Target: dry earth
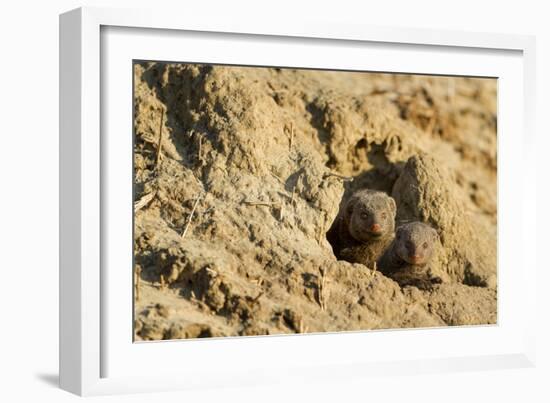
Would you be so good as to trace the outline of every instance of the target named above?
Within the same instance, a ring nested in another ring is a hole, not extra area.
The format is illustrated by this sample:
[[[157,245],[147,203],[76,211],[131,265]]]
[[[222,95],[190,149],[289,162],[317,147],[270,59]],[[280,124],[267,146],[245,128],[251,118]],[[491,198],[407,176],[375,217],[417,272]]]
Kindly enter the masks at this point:
[[[143,62],[134,65],[135,99],[135,196],[135,340],[142,340],[460,325],[496,324],[496,80],[482,79],[154,63]],[[433,266],[444,281],[428,292],[400,285],[369,267],[336,260],[326,236],[343,202],[354,189],[363,187],[383,190],[394,197],[398,205],[397,223],[413,220],[428,222],[438,230],[441,240]]]

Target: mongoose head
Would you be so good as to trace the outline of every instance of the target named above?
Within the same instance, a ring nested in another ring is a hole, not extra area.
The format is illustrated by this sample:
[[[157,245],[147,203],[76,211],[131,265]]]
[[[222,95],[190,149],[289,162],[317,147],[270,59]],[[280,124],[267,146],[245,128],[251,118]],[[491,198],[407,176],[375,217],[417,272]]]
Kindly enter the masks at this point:
[[[429,262],[432,256],[439,239],[437,231],[428,225],[420,222],[411,222],[398,227],[395,240],[395,252],[399,258],[411,265],[423,266]]]
[[[353,238],[360,242],[366,242],[383,238],[393,233],[395,228],[396,205],[393,198],[382,192],[367,189],[363,189],[353,194],[346,204],[344,214],[344,218],[350,234]]]

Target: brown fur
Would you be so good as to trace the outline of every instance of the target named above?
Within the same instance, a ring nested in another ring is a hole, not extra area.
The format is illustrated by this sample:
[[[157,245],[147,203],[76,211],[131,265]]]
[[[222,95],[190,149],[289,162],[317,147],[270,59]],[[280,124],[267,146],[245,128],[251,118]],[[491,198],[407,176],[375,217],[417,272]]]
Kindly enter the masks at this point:
[[[340,251],[340,259],[353,263],[360,263],[365,265],[370,268],[374,268],[374,263],[378,261],[393,240],[393,233],[392,235],[376,241],[351,246],[344,248]]]

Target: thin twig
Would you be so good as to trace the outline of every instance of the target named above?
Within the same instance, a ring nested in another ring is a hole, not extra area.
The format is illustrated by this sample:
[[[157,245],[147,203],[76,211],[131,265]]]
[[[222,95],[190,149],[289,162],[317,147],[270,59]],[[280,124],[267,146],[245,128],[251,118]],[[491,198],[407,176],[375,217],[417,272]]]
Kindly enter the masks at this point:
[[[205,267],[207,268],[205,270],[213,276],[215,277],[219,276],[219,273],[215,270],[209,267]]]
[[[139,266],[137,266],[135,270],[135,295],[136,301],[139,301],[140,299],[140,283],[141,267]]]
[[[327,273],[323,272],[322,281],[321,285],[322,283],[323,301],[323,310],[326,310],[327,308],[327,303],[326,284],[326,274]]]
[[[263,206],[270,207],[277,206],[280,204],[277,202],[272,202],[254,201],[248,201],[246,200],[242,202],[242,203],[253,206]]]
[[[136,212],[145,207],[153,200],[156,195],[156,191],[153,191],[141,197],[140,200],[134,203],[134,208],[135,212]]]
[[[325,296],[326,284],[326,274],[325,269],[321,268],[319,269],[320,273],[320,277],[318,281],[318,293],[319,303],[322,310],[325,311],[326,309],[326,300]]]
[[[293,122],[291,122],[290,125],[290,134],[289,147],[289,151],[292,151],[292,147],[293,143],[294,135],[295,134]]]
[[[437,118],[434,113],[434,115],[430,117],[429,116],[429,121],[427,127],[426,126],[426,131],[431,134],[433,134],[437,123]]]
[[[263,283],[264,280],[263,279],[261,276],[256,276],[258,277],[252,278],[251,277],[250,282],[257,285],[257,286],[261,287]]]
[[[199,134],[199,141],[198,158],[199,162],[202,166],[203,163],[202,154],[202,141],[203,135],[201,134]]]
[[[294,205],[295,195],[296,185],[296,183],[293,188],[291,199],[291,202],[290,203],[293,208]]]
[[[143,134],[142,136],[141,134],[141,139],[146,143],[148,143],[154,145],[158,144],[158,140],[150,137],[145,134]]]
[[[159,136],[157,148],[156,164],[155,165],[157,170],[161,159],[162,149],[162,141],[164,117],[164,108],[162,108],[161,111],[161,116],[159,130]]]
[[[194,214],[197,206],[202,196],[202,194],[199,194],[195,202],[189,217],[185,228],[184,231],[181,236],[182,239],[186,237],[185,236],[188,230]]]
[[[160,276],[160,289],[163,290],[166,288],[166,283],[164,277],[164,276],[162,273]]]
[[[293,188],[292,192],[291,201],[290,203],[293,208],[294,205],[295,196],[296,192],[296,188],[300,179],[302,174],[300,173],[297,177],[294,185]]]
[[[354,179],[353,177],[343,176],[343,175],[331,172],[324,174],[324,179],[325,179],[329,177],[335,177],[342,180],[346,182],[349,181],[353,181]]]
[[[280,205],[279,216],[279,220],[282,221],[284,216],[284,205],[285,205],[283,200],[281,198]]]
[[[324,272],[322,268],[320,268],[320,276],[318,279],[318,294],[319,304],[322,310],[324,311],[325,309],[324,310],[323,286]]]
[[[325,225],[326,221],[326,213],[323,212],[321,225],[320,225],[319,229],[318,238],[318,244],[321,244],[322,239]]]

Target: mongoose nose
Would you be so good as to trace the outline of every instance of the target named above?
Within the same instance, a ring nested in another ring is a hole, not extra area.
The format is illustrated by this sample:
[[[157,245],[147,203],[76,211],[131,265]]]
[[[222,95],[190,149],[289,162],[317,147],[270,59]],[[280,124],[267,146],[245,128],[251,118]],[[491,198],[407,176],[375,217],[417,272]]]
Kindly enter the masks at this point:
[[[381,232],[381,228],[380,224],[373,224],[371,227],[371,231],[374,232]]]
[[[416,254],[415,255],[411,255],[411,260],[414,262],[419,262],[421,260],[421,256]]]

